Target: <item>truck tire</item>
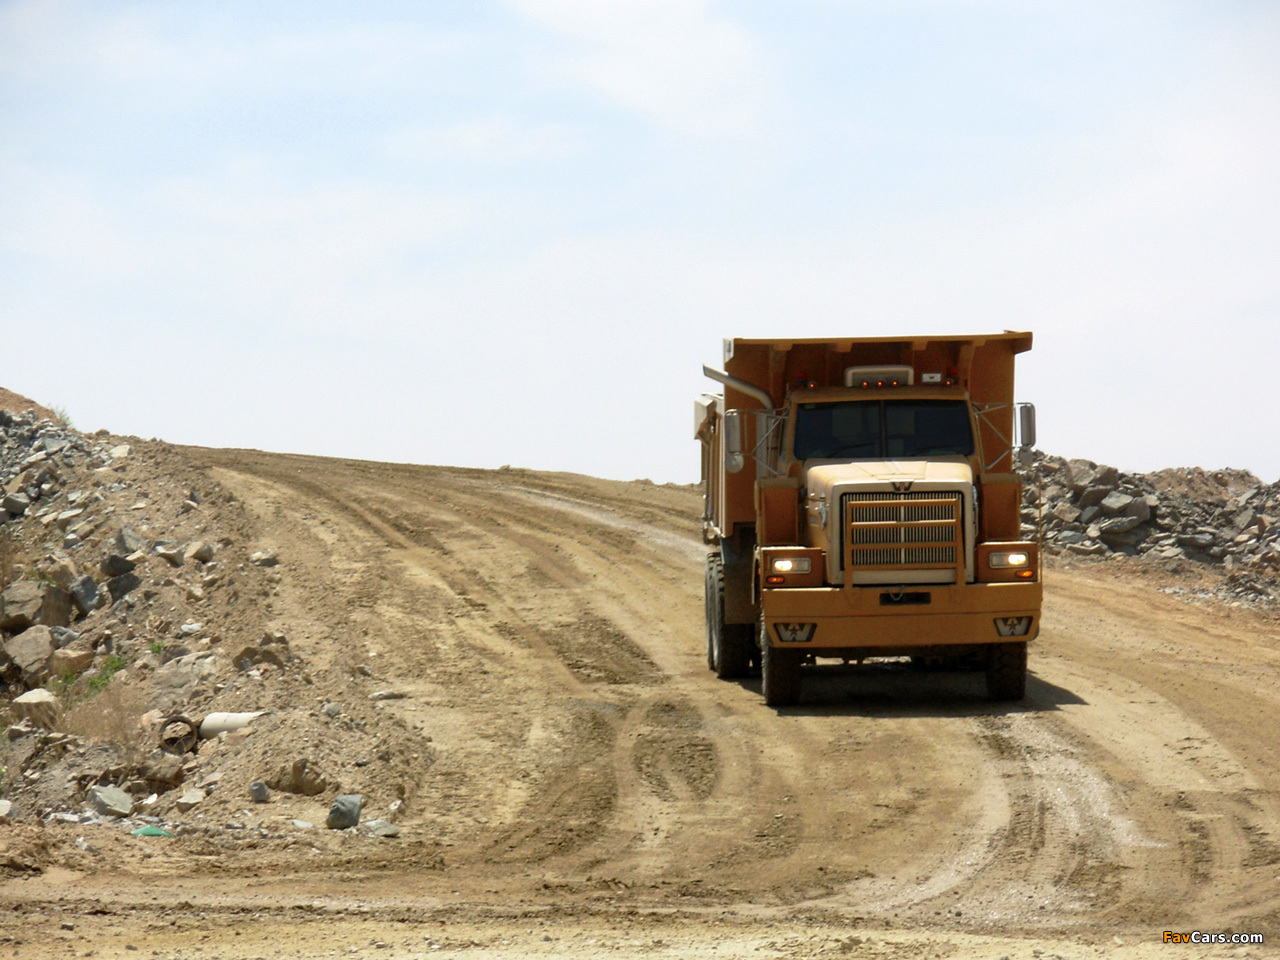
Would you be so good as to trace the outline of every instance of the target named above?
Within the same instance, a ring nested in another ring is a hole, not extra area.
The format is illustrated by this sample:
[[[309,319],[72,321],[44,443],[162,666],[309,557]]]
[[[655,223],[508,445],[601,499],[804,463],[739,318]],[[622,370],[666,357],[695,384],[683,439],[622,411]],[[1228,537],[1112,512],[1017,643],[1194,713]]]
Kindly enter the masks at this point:
[[[986,679],[988,698],[993,701],[1017,701],[1025,698],[1026,686],[1027,656],[1027,643],[1019,642],[992,644],[989,649],[986,671]]]
[[[718,601],[716,588],[719,560],[718,554],[708,554],[706,562],[705,583],[705,615],[706,653],[708,669],[714,672],[716,668],[715,650],[716,642],[715,632],[717,623],[723,623],[722,611],[717,615],[717,605]]]
[[[720,555],[712,554],[708,558],[706,585],[707,625],[707,650],[708,666],[720,679],[739,679],[749,675],[752,650],[750,625],[728,624],[724,622],[725,611],[724,594],[724,571]]]
[[[766,706],[793,706],[799,699],[801,684],[801,658],[798,651],[781,649],[773,646],[768,636],[762,619],[759,626],[759,639],[761,651],[762,688]]]

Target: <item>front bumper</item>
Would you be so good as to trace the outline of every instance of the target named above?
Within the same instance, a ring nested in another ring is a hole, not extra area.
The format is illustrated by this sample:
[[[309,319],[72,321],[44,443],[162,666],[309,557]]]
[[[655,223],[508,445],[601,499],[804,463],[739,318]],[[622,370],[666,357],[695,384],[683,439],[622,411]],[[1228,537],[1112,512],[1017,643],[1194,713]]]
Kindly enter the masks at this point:
[[[982,644],[1034,639],[1039,630],[1042,595],[1041,582],[949,585],[908,585],[901,588],[884,586],[763,589],[760,601],[768,636],[773,646],[812,651],[902,648]],[[782,642],[777,627],[782,624],[782,635],[791,638],[791,642]]]

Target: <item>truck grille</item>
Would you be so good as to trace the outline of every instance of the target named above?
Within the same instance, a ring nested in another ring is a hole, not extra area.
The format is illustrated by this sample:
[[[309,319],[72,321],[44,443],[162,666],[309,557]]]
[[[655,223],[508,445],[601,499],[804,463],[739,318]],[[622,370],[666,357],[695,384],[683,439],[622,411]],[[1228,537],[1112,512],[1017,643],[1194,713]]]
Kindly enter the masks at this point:
[[[931,491],[927,492],[903,492],[847,493],[840,499],[847,526],[846,555],[851,568],[942,568],[960,566],[963,553],[961,528],[962,500],[959,491]]]

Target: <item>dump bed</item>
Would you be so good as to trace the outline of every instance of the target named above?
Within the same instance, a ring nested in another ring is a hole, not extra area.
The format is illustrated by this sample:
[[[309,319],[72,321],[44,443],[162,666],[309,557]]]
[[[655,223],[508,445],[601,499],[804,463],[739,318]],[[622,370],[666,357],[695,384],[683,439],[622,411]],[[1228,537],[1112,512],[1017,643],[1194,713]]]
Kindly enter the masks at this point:
[[[1013,404],[1015,356],[1032,348],[1032,333],[1008,331],[997,335],[808,339],[725,339],[725,369],[728,374],[767,390],[776,408],[783,405],[789,384],[810,383],[818,387],[842,387],[844,370],[852,366],[909,366],[917,384],[925,373],[940,373],[964,386],[978,411],[981,448],[989,453],[983,466],[994,475],[1012,471]],[[725,475],[723,514],[718,517],[720,529],[728,536],[736,523],[755,523],[754,470]],[[760,401],[726,385],[724,401],[726,409],[760,410]]]

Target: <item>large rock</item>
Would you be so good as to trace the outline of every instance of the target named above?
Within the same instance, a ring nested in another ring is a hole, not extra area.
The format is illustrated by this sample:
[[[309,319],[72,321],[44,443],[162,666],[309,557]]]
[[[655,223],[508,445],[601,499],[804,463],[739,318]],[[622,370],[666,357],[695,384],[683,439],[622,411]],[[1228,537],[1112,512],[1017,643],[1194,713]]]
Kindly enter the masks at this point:
[[[205,541],[194,541],[188,545],[184,553],[185,558],[189,560],[194,560],[203,563],[211,561],[214,557],[215,549],[213,544]]]
[[[9,585],[0,596],[0,629],[11,632],[24,630],[36,623],[52,626],[69,626],[72,605],[70,593],[53,583],[28,580],[19,580]]]
[[[30,500],[25,493],[18,492],[14,492],[6,495],[0,503],[0,508],[12,515],[23,515],[30,506]]]
[[[338,830],[353,827],[358,824],[363,803],[362,794],[339,794],[333,801],[325,823],[328,828]]]
[[[126,556],[144,550],[149,541],[139,535],[132,527],[122,526],[115,538],[115,544],[120,554]]]
[[[102,573],[109,578],[121,576],[132,572],[135,568],[136,564],[120,553],[112,553],[103,558],[100,568]]]
[[[36,689],[23,694],[12,701],[10,707],[11,714],[18,720],[28,720],[35,725],[48,729],[54,729],[61,717],[62,709],[57,697],[48,690]]]
[[[129,593],[141,586],[142,581],[136,574],[128,573],[108,579],[106,586],[113,603],[117,602]]]
[[[1066,502],[1060,502],[1053,506],[1050,512],[1051,516],[1065,523],[1072,523],[1078,520],[1081,514],[1080,509]]]
[[[184,705],[201,683],[212,678],[216,672],[215,656],[208,654],[191,654],[168,661],[156,670],[152,679],[152,689],[147,708],[170,711]]]
[[[133,799],[128,793],[116,786],[95,786],[88,791],[87,799],[91,807],[101,815],[121,818],[129,816],[133,807]]]
[[[78,575],[78,571],[74,562],[69,558],[63,557],[56,560],[48,570],[48,576],[55,583],[64,589],[70,590],[72,584]]]
[[[1152,505],[1150,501],[1156,498],[1149,496],[1136,497],[1124,508],[1124,515],[1136,518],[1140,523],[1147,522],[1152,517]]]
[[[1117,490],[1113,490],[1105,496],[1099,505],[1103,513],[1111,517],[1115,517],[1125,513],[1128,507],[1134,502],[1135,498]]]
[[[1113,485],[1094,484],[1085,489],[1080,495],[1077,504],[1082,509],[1101,505],[1107,497],[1113,493],[1115,489]]]
[[[1113,489],[1119,480],[1118,471],[1113,467],[1095,464],[1091,461],[1080,459],[1072,459],[1065,466],[1066,479],[1073,493],[1078,494],[1083,493],[1089,486],[1101,486]]]
[[[95,608],[99,599],[99,593],[97,585],[93,578],[87,574],[76,579],[70,586],[70,591],[73,604],[81,616],[85,616]]]
[[[54,677],[62,677],[70,675],[77,675],[90,667],[94,659],[94,652],[89,650],[65,648],[54,651],[48,661],[48,673]]]
[[[0,630],[15,631],[24,630],[36,622],[43,602],[43,585],[35,581],[19,580],[9,585],[0,596]]]
[[[38,625],[28,629],[14,637],[4,644],[4,653],[22,671],[23,679],[29,684],[39,684],[49,676],[49,662],[57,646],[50,627]]]

